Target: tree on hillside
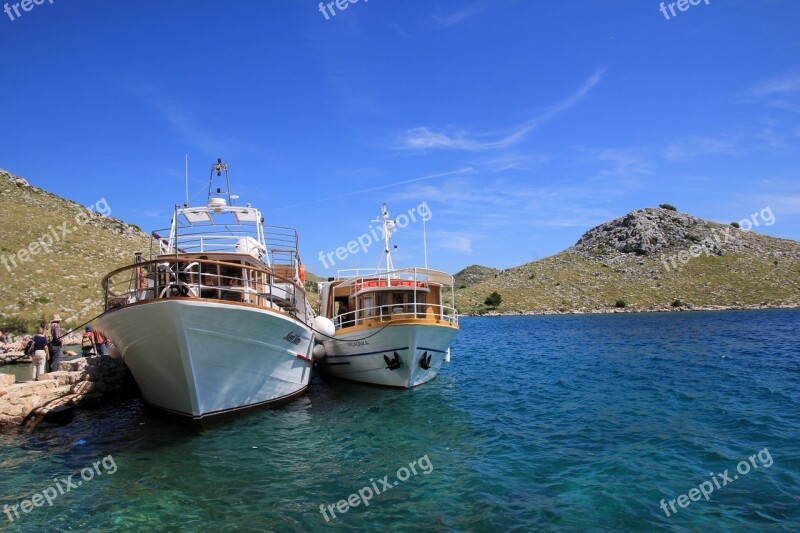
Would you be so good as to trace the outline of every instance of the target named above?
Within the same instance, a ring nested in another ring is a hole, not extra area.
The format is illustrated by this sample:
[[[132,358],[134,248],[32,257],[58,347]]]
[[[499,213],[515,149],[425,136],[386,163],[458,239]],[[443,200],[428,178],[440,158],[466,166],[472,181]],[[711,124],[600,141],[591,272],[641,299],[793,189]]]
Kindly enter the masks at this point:
[[[659,206],[660,208],[669,210],[673,211],[677,211],[676,207],[670,204],[660,204]]]
[[[499,306],[502,301],[501,295],[497,291],[493,291],[490,296],[486,298],[485,302],[484,302],[487,306],[495,308]]]

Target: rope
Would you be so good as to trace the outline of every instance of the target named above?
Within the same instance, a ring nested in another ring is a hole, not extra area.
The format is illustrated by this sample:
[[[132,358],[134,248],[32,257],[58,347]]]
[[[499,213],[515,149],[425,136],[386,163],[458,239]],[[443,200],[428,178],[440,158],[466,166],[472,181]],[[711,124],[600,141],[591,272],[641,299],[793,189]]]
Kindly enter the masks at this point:
[[[60,339],[65,337],[69,335],[83,327],[89,324],[98,318],[102,316],[109,311],[105,311],[92,318],[67,332],[55,338],[60,340]]]
[[[365,337],[358,339],[350,339],[352,338],[344,339],[337,338],[330,336],[311,327],[312,331],[330,339],[335,341],[342,342],[357,342],[361,341],[366,340],[376,335],[391,325],[389,323],[381,328],[377,331]]]

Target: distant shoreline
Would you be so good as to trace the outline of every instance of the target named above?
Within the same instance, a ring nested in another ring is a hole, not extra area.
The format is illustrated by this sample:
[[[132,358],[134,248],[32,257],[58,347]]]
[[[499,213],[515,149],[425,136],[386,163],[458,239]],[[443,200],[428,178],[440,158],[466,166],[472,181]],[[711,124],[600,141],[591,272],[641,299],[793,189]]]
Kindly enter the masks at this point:
[[[800,304],[752,304],[754,305],[731,306],[714,305],[702,306],[686,306],[674,308],[670,306],[653,308],[640,308],[634,307],[599,309],[577,309],[561,311],[557,310],[502,312],[493,311],[481,314],[477,313],[460,313],[459,317],[490,317],[513,316],[541,316],[564,315],[585,315],[647,313],[667,313],[690,312],[717,311],[754,310],[800,309]]]

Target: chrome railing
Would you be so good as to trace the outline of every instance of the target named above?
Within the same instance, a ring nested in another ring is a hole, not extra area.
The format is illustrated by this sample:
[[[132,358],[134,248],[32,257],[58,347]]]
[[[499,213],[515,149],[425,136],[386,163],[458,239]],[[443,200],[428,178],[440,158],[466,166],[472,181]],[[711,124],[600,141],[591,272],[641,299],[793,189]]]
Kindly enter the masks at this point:
[[[151,249],[151,260],[160,255],[183,253],[247,253],[265,260],[268,252],[272,264],[292,264],[299,263],[299,239],[295,228],[275,226],[263,226],[263,235],[255,225],[229,225],[213,226],[203,225],[201,226],[178,226],[173,233],[173,228],[157,230],[152,233],[157,249]]]
[[[102,281],[106,310],[152,300],[167,298],[188,298],[216,300],[247,304],[286,312],[304,321],[310,320],[313,315],[304,288],[294,281],[263,268],[237,263],[196,259],[171,259],[163,258],[134,264],[116,270],[107,275]]]
[[[458,314],[455,308],[443,305],[423,303],[398,304],[374,306],[343,313],[335,317],[333,321],[337,330],[370,322],[390,322],[394,320],[420,319],[425,320],[432,320],[438,323],[442,322],[454,325],[458,325]]]

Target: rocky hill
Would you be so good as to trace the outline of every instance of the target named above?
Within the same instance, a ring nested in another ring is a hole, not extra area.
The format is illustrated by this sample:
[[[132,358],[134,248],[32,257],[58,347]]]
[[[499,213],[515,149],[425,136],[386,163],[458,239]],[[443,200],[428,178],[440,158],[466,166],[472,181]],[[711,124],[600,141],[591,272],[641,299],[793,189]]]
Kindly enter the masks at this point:
[[[669,209],[647,208],[600,225],[586,232],[575,245],[556,255],[497,273],[497,277],[492,277],[470,285],[457,285],[457,303],[461,313],[580,312],[600,312],[632,310],[671,310],[693,308],[727,308],[800,306],[800,242],[765,236],[746,230],[769,224],[772,213],[762,213],[749,223],[750,228],[711,222]],[[502,302],[495,310],[483,303],[494,290],[501,294]]]
[[[4,331],[17,329],[51,317],[53,313],[61,313],[66,325],[77,325],[101,312],[102,296],[100,281],[107,272],[131,262],[135,251],[149,252],[150,238],[136,227],[110,217],[113,208],[101,197],[88,208],[33,186],[23,179],[0,169],[0,201],[4,207],[0,233],[0,327]]]
[[[500,271],[498,269],[477,265],[471,265],[454,275],[456,288],[465,288],[485,280],[495,278]]]

